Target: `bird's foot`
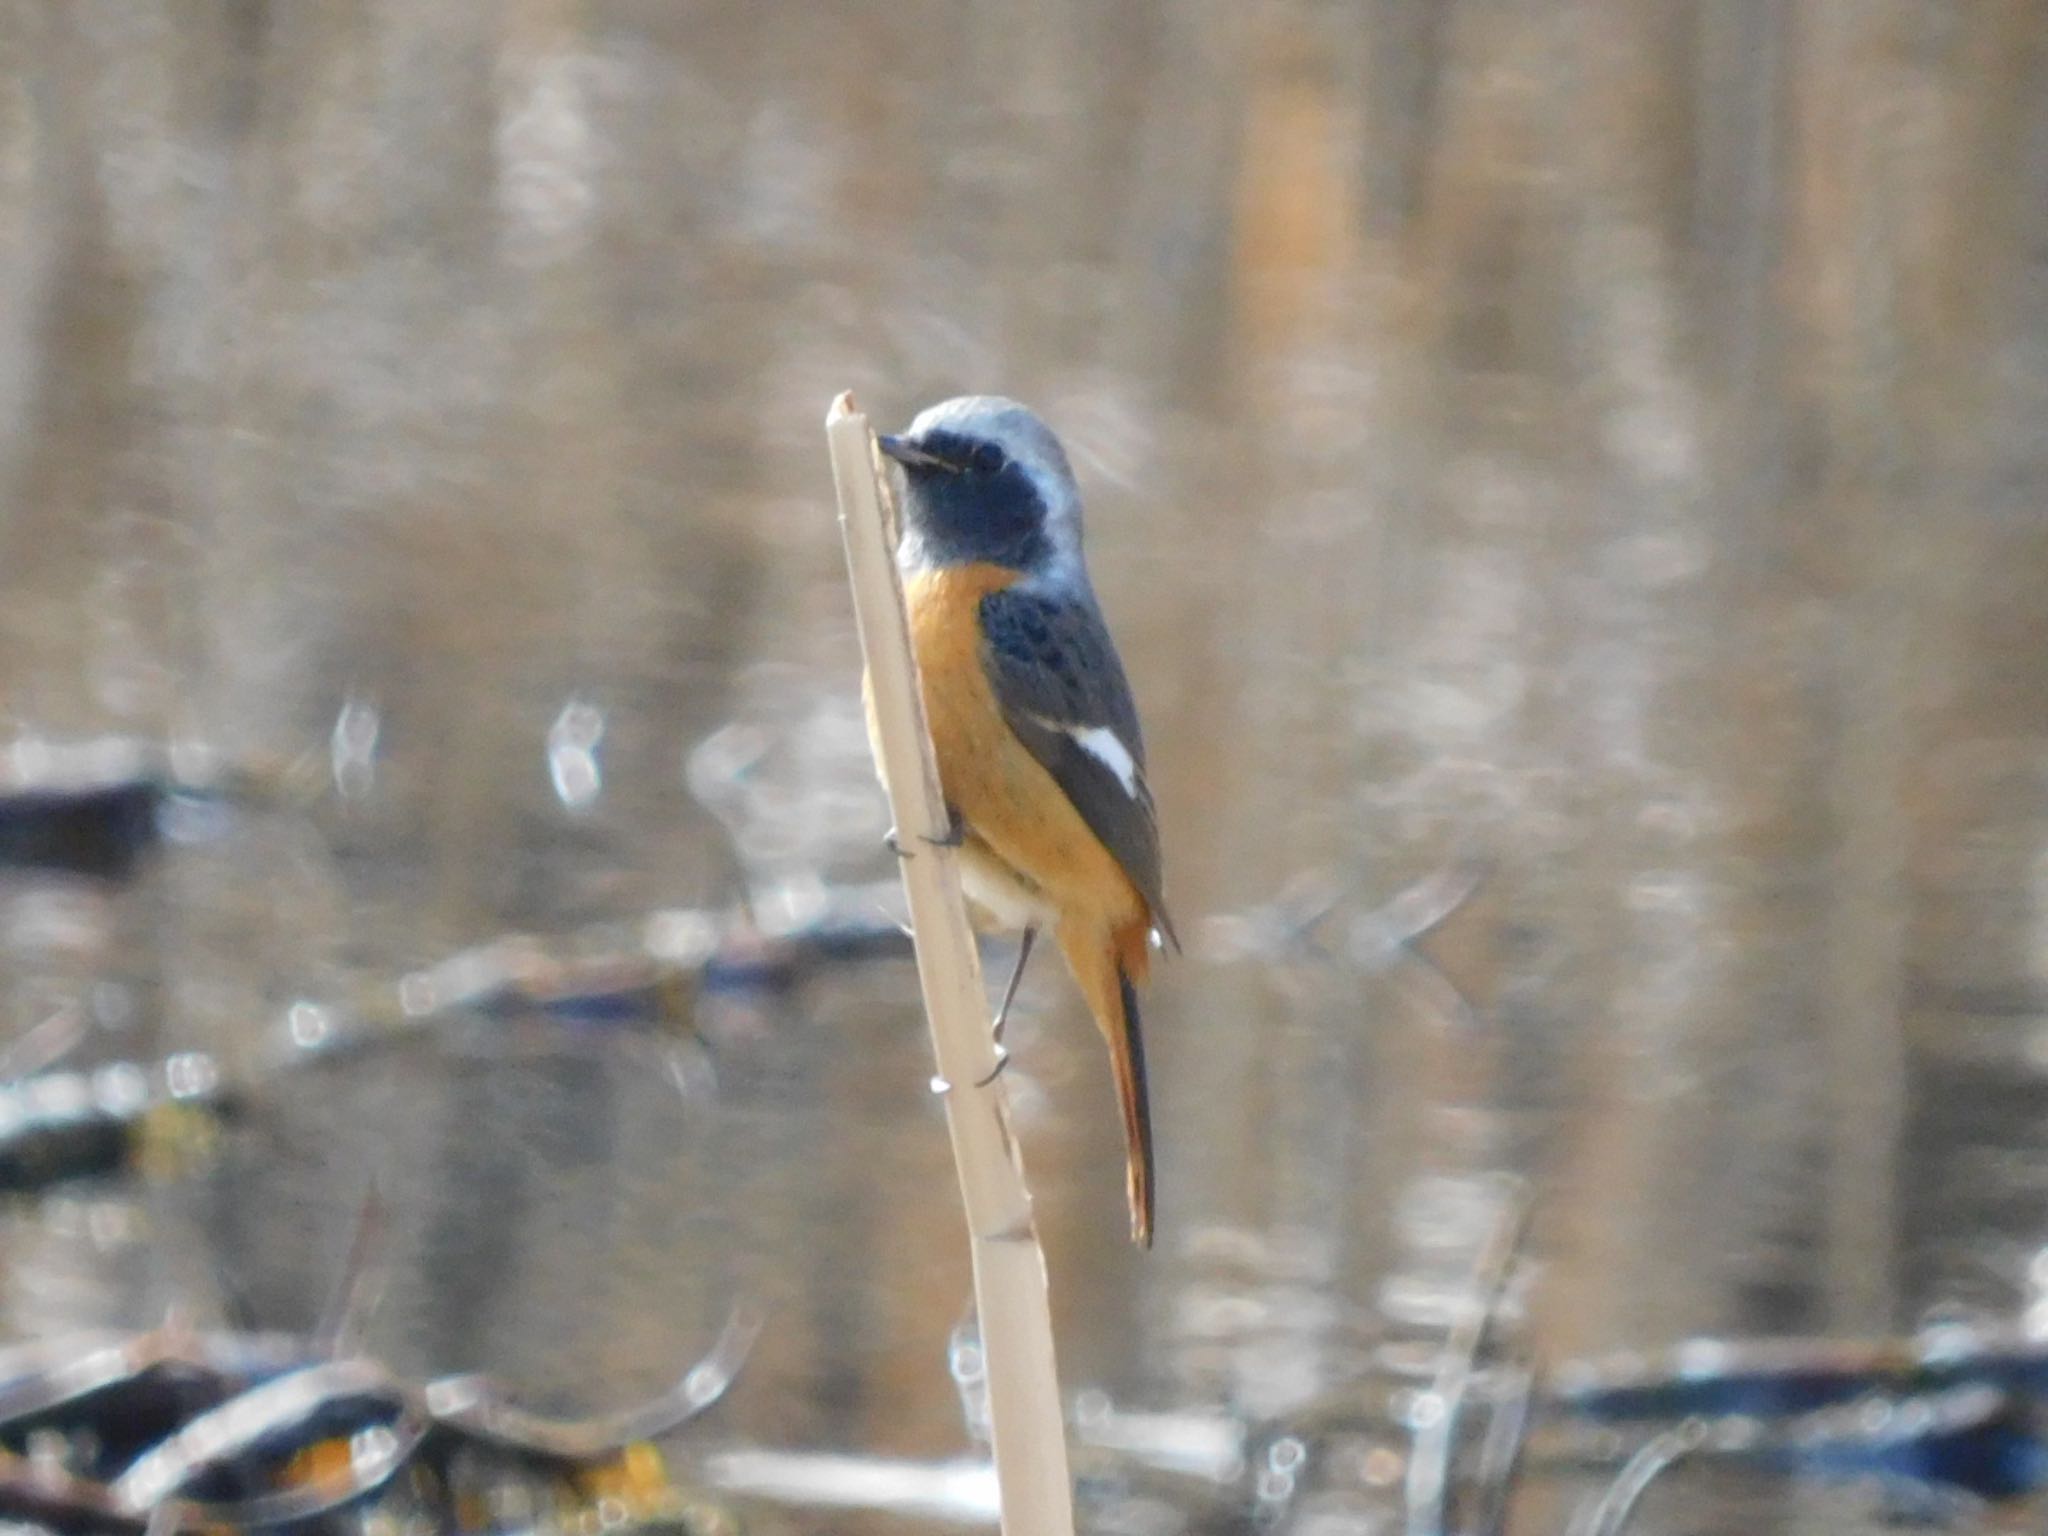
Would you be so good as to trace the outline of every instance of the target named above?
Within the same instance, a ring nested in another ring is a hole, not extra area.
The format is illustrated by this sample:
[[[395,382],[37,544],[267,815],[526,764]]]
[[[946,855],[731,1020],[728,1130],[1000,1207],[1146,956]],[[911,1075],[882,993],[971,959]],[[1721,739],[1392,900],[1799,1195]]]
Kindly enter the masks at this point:
[[[936,837],[920,836],[919,841],[931,847],[958,848],[965,840],[965,823],[955,811],[946,832]],[[893,825],[884,835],[882,840],[884,847],[899,859],[905,859],[913,856],[914,850],[908,849],[903,845],[899,831]]]
[[[995,1082],[1007,1068],[1011,1059],[1009,1052],[999,1044],[995,1048],[996,1061],[992,1071],[975,1083],[976,1088],[984,1088]]]

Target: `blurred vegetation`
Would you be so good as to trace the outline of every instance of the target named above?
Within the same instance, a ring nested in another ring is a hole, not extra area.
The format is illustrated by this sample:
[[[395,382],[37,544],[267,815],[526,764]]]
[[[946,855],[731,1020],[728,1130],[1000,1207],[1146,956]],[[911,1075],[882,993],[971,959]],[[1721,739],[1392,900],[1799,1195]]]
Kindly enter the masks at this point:
[[[1025,1127],[1064,1300],[1069,1373],[1173,1401],[1295,1396],[1337,1368],[1322,1298],[1364,1303],[1436,1252],[1427,1214],[1486,1169],[1515,1168],[1547,1189],[1540,1330],[1555,1348],[1663,1340],[1693,1329],[1886,1331],[1941,1307],[2007,1314],[2035,1300],[2048,883],[2048,15],[2039,0],[1390,0],[1009,5],[522,0],[448,5],[0,0],[0,734],[125,732],[323,754],[338,713],[374,709],[380,776],[317,850],[286,837],[176,876],[163,950],[166,1038],[221,1046],[322,975],[405,967],[510,926],[551,927],[880,867],[818,420],[845,386],[884,422],[965,388],[1027,397],[1068,437],[1090,496],[1092,562],[1147,717],[1177,911],[1215,914],[1263,901],[1308,866],[1356,870],[1369,896],[1478,847],[1495,875],[1433,952],[1491,1025],[1458,1042],[1367,978],[1257,964],[1171,966],[1155,1006],[1164,1248],[1149,1266],[1119,1252],[1112,1119],[1074,1003],[1050,969],[1032,984],[1018,1082],[1043,1084]],[[790,1020],[703,1177],[733,1203],[721,1239],[758,1253],[789,1311],[763,1390],[806,1383],[811,1408],[761,1410],[829,1440],[945,1448],[955,1434],[939,1342],[961,1296],[936,1119],[914,1109],[924,1069],[893,984],[822,1003],[827,1030]],[[489,1187],[509,1157],[462,1138],[428,1094],[412,1178]],[[353,1205],[339,1174],[325,1193],[247,1201],[246,1257]],[[568,806],[547,777],[551,722],[598,724],[603,792]],[[748,796],[686,793],[688,753],[737,723]],[[1209,1303],[1269,1284],[1290,1345],[1238,1340]],[[495,1273],[506,1284],[549,1225],[514,1199]],[[652,1236],[618,1315],[641,1316],[674,1264]],[[411,1318],[424,1348],[483,1329],[452,1301]],[[364,1154],[390,1127],[365,1109],[326,1129]],[[817,1157],[875,1172],[829,1198],[813,1186]],[[617,1116],[617,1088],[588,1082],[580,1114]]]

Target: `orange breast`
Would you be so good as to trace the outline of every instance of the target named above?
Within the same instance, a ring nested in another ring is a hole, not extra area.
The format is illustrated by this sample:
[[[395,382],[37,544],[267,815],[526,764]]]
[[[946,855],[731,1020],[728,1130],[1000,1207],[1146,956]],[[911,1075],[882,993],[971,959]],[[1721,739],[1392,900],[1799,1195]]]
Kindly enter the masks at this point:
[[[1119,928],[1145,917],[1142,897],[1057,784],[1006,725],[983,664],[978,609],[982,598],[1015,582],[1016,573],[994,565],[974,564],[919,573],[906,584],[913,642],[944,793],[967,825],[971,843],[985,844],[986,852],[1039,891],[1065,916]]]

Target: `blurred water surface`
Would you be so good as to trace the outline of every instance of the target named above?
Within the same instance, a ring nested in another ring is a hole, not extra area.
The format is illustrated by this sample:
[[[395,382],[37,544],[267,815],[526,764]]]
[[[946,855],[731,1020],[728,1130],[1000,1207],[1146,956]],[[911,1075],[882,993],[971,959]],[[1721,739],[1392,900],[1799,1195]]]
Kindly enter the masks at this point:
[[[287,1013],[515,928],[547,932],[887,875],[819,426],[846,387],[886,424],[945,393],[996,389],[1034,402],[1067,439],[1088,495],[1092,567],[1144,708],[1176,909],[1202,942],[1164,969],[1147,1005],[1162,1160],[1159,1251],[1125,1250],[1112,1108],[1093,1033],[1052,965],[1026,983],[1011,1080],[1049,1253],[1066,1376],[1132,1407],[1286,1409],[1345,1377],[1360,1327],[1435,1326],[1484,1226],[1485,1173],[1524,1173],[1539,1192],[1530,1330],[1553,1355],[1717,1331],[1868,1334],[2037,1307],[2048,1264],[2048,123],[2048,10],[2034,0],[1141,3],[127,4],[0,4],[0,742],[118,733],[314,763],[318,802],[179,843],[130,890],[21,879],[0,890],[5,1023],[99,983],[108,1052],[208,1048],[253,1073]],[[5,1333],[155,1318],[171,1300],[290,1328],[318,1312],[370,1177],[394,1208],[395,1278],[370,1342],[408,1370],[490,1369],[554,1403],[602,1407],[662,1384],[745,1287],[774,1309],[720,1436],[939,1459],[969,1451],[944,1359],[968,1296],[955,1194],[910,972],[899,965],[822,980],[777,1006],[708,1015],[719,1093],[685,1100],[648,1044],[455,1038],[277,1083],[259,1120],[202,1179],[10,1211],[0,1281]],[[1477,1023],[1393,970],[1233,952],[1219,923],[1319,869],[1350,883],[1341,921],[1466,855],[1492,872],[1427,947]],[[1854,1499],[1673,1474],[1642,1528],[1844,1531]],[[1516,1529],[1557,1530],[1568,1505],[1533,1489]],[[1378,1529],[1384,1512],[1330,1504],[1323,1529]]]

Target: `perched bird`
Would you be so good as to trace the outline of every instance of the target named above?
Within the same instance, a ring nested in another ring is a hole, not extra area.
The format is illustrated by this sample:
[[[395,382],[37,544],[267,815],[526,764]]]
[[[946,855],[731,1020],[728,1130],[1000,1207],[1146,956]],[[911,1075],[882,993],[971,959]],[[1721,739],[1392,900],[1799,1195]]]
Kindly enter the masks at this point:
[[[1104,622],[1083,561],[1081,502],[1069,462],[1053,433],[1027,407],[1000,397],[954,398],[923,411],[904,434],[879,438],[880,451],[901,467],[905,485],[899,551],[916,660],[944,794],[954,820],[963,880],[978,927],[1023,932],[1019,957],[997,1017],[999,1030],[1040,927],[1050,928],[1108,1045],[1127,1146],[1127,1185],[1134,1242],[1151,1245],[1155,1169],[1137,988],[1146,979],[1154,930],[1178,947],[1162,897],[1160,852],[1138,718],[1121,662]]]

